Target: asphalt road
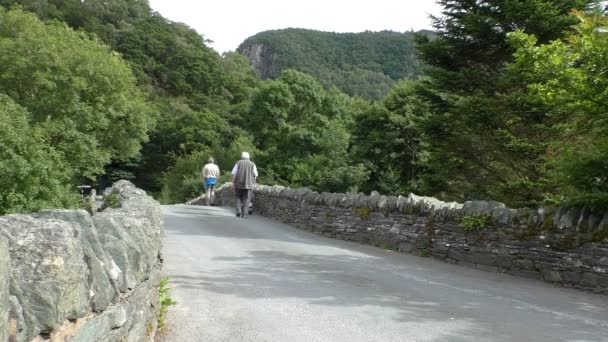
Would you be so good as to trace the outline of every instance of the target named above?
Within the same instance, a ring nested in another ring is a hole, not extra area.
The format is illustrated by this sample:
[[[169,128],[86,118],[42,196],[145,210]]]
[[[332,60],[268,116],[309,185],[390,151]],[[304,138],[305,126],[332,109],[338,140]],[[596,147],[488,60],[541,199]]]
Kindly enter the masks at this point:
[[[281,342],[344,341],[348,342],[373,341],[608,341],[608,297],[557,287],[537,281],[471,269],[437,261],[322,237],[255,215],[245,219],[235,218],[232,209],[178,205],[163,207],[166,223],[166,234],[164,242],[164,273],[172,279],[172,295],[179,303],[170,308],[167,319],[167,329],[163,342],[223,341],[277,341]]]

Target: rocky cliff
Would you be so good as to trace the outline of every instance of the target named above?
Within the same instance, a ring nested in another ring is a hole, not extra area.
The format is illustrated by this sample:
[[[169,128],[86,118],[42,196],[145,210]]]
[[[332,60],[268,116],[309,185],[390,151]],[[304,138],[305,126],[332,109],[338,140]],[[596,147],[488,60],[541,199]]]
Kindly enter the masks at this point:
[[[253,44],[251,45],[242,47],[239,52],[248,58],[254,68],[260,72],[262,79],[268,79],[278,76],[280,68],[279,69],[278,56],[272,50],[272,48],[264,44]]]
[[[278,77],[284,69],[294,69],[312,75],[327,87],[335,86],[351,96],[360,96],[371,99],[379,99],[387,94],[394,82],[406,78],[415,78],[422,74],[422,66],[417,57],[414,45],[414,34],[410,32],[404,33],[388,31],[376,32],[346,33],[325,32],[312,30],[290,28],[281,30],[265,31],[248,38],[236,50],[246,56],[264,79]]]
[[[119,181],[112,188],[118,197],[119,207],[107,209],[92,216],[84,210],[47,210],[29,215],[9,215],[0,217],[0,341],[33,341],[41,340],[62,341],[152,341],[156,332],[159,303],[158,287],[160,280],[161,259],[160,255],[163,221],[158,203],[127,181]]]

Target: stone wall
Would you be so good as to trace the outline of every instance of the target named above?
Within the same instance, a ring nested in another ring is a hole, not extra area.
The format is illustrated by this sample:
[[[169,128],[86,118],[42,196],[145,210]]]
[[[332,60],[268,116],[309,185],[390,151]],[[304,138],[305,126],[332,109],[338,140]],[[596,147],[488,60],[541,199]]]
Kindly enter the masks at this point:
[[[608,213],[591,212],[585,209],[544,208],[536,210],[526,209],[510,209],[498,202],[471,201],[463,204],[442,202],[432,198],[409,195],[409,197],[354,194],[319,193],[304,189],[291,189],[277,186],[271,187],[261,185],[255,193],[254,210],[259,214],[329,237],[375,245],[383,248],[437,258],[448,262],[481,269],[540,279],[553,283],[608,294]],[[229,186],[225,185],[218,190],[218,197],[225,205],[234,205],[234,195]]]
[[[127,181],[114,183],[113,192],[118,194],[119,207],[106,209],[92,216],[84,210],[47,210],[28,215],[9,215],[0,217],[0,341],[112,341],[153,341],[156,333],[158,312],[160,308],[158,290],[162,260],[160,255],[163,221],[158,203]]]

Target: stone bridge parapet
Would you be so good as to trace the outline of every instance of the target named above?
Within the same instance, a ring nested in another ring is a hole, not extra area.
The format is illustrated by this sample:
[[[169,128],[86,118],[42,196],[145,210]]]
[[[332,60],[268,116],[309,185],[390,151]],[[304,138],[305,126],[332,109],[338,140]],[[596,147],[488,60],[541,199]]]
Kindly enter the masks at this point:
[[[164,225],[159,204],[129,182],[119,180],[112,188],[118,203],[117,208],[108,208],[92,216],[85,210],[46,210],[28,215],[9,215],[0,217],[0,341],[147,341],[153,341],[157,328],[161,258],[161,239]]]
[[[332,193],[319,193],[305,188],[295,189],[279,186],[268,186],[260,185],[255,192],[254,209],[257,213],[328,237],[374,245],[379,247],[438,259],[448,262],[486,270],[539,279],[555,284],[608,294],[608,213],[579,208],[510,209],[500,202],[470,201],[463,204],[443,202],[433,198],[413,195],[396,196]],[[229,185],[223,185],[217,192],[217,203],[234,204],[234,194]]]

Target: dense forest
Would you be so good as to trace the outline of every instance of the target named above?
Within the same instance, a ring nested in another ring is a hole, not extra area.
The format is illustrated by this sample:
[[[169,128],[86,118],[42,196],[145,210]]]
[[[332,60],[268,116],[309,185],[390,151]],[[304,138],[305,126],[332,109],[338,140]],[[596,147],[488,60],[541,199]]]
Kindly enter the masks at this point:
[[[599,2],[588,0],[469,1],[441,0],[443,14],[434,19],[434,36],[416,35],[415,45],[419,60],[425,64],[422,77],[391,83],[386,96],[376,100],[347,94],[338,81],[320,77],[317,70],[283,70],[272,80],[263,80],[241,53],[218,54],[207,46],[203,37],[184,24],[171,22],[151,10],[146,0],[0,0],[0,147],[0,214],[80,205],[76,185],[90,183],[100,188],[119,178],[130,179],[166,203],[182,202],[203,192],[200,170],[208,156],[214,156],[223,171],[230,169],[242,150],[248,150],[258,165],[262,183],[309,187],[319,191],[379,191],[385,194],[404,194],[410,191],[447,200],[494,199],[515,207],[551,204],[585,205],[608,207],[608,94],[608,38],[605,27],[608,23]],[[390,76],[392,82],[417,71],[373,65],[369,70]],[[404,61],[411,59],[413,51],[404,51],[386,35],[384,52],[394,48]],[[321,47],[305,55],[314,61]],[[329,74],[343,71],[326,69]]]
[[[416,78],[422,74],[422,66],[417,56],[414,44],[415,33],[402,33],[389,31],[352,33],[339,33],[290,28],[262,32],[246,39],[236,50],[249,58],[264,79],[279,77],[283,70],[292,69],[311,75],[321,82],[326,88],[335,86],[350,96],[359,96],[369,100],[380,100],[388,94],[392,86],[399,80]]]

